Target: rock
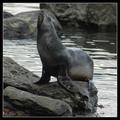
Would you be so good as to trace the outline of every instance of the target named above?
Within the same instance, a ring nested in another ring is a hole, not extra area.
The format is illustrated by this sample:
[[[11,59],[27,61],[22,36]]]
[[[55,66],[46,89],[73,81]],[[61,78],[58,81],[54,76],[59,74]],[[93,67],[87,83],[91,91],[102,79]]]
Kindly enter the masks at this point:
[[[21,108],[18,108],[11,103],[11,102],[4,100],[3,109],[4,107],[3,112],[3,116],[7,116],[5,117],[12,116],[28,116],[33,115],[29,112],[31,111],[25,110],[20,109],[22,110],[19,109]]]
[[[28,12],[23,12],[16,15],[15,18],[18,18],[24,21],[26,21],[29,25],[32,31],[32,35],[31,38],[35,40],[36,40],[37,32],[37,18],[40,11],[32,11]]]
[[[39,115],[48,115],[57,116],[55,115],[59,116],[63,115],[64,116],[71,116],[72,114],[72,110],[70,106],[66,103],[62,101],[57,99],[53,99],[49,97],[35,95],[31,93],[17,89],[13,87],[8,86],[10,87],[5,88],[4,93],[5,98],[14,105],[18,107],[19,107],[24,110],[24,109],[28,109],[34,113],[34,114]]]
[[[37,24],[35,23],[37,23],[37,19],[40,11],[44,11],[48,16],[50,16],[54,23],[55,27],[57,30],[57,31],[61,31],[62,29],[62,27],[58,20],[53,13],[49,11],[46,9],[42,9],[39,11],[33,11],[21,13],[17,14],[16,17],[23,19],[21,20],[26,20],[24,21],[31,23],[29,24],[33,24],[34,27],[34,24],[36,28]]]
[[[30,39],[32,35],[32,31],[28,23],[20,19],[13,17],[11,17],[6,19],[5,18],[3,26],[4,28],[4,39]]]
[[[36,40],[37,32],[37,18],[40,11],[29,11],[31,12],[26,12],[20,13],[11,18],[9,18],[5,19],[3,24],[4,30],[4,38],[7,39],[32,39]],[[44,11],[51,17],[53,21],[55,26],[58,33],[60,32],[61,34],[61,30],[62,28],[59,22],[55,16],[53,15],[55,14],[53,14],[47,10],[42,10]]]
[[[86,115],[90,113],[94,114],[96,112],[97,108],[97,104],[98,100],[97,93],[98,92],[93,82],[90,82],[88,87],[88,83],[86,82],[75,81],[75,83],[79,88],[82,94],[81,95],[82,100],[79,100],[72,94],[67,91],[56,82],[52,82],[48,84],[42,85],[41,84],[40,86],[33,83],[39,80],[39,77],[35,75],[31,72],[27,70],[21,66],[11,59],[7,57],[4,57],[3,60],[3,76],[4,88],[11,86],[16,88],[20,90],[28,92],[33,95],[33,94],[39,96],[49,97],[53,99],[58,99],[68,104],[69,104],[72,109],[73,113],[73,115],[82,115],[86,114]],[[5,100],[6,102],[6,97]]]
[[[7,117],[18,116],[30,116],[32,114],[28,111],[22,110],[24,111],[19,110],[15,109],[17,110],[14,110],[8,107],[4,107],[3,114],[3,116]]]
[[[3,17],[4,19],[7,18],[12,17],[14,16],[10,13],[5,11],[3,11]]]
[[[14,61],[10,58],[8,57],[4,57],[3,60],[3,69],[4,67],[3,75],[5,86],[7,86],[7,84],[16,84],[17,86],[17,81],[24,83],[30,84],[39,80],[40,78],[36,75],[29,71],[23,67],[19,65]]]
[[[56,16],[64,28],[68,27],[68,29],[72,27],[77,28],[81,28],[92,31],[96,31],[97,30],[102,32],[107,31],[112,32],[110,31],[114,31],[115,33],[116,27],[116,4],[97,4],[85,3],[75,4],[69,3],[63,4],[41,3],[40,6],[41,9],[47,9],[53,12]]]

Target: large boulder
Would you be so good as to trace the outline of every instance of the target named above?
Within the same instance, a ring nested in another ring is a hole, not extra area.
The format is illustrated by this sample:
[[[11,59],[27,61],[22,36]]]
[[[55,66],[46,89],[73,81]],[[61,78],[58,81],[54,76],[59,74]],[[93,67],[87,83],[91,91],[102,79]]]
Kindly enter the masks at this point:
[[[98,3],[94,4],[88,3],[87,4],[81,3],[72,4],[72,3],[59,4],[41,3],[40,6],[41,9],[47,9],[53,12],[59,20],[64,27],[68,26],[69,28],[73,26],[73,27],[78,28],[82,28],[91,30],[105,31],[115,31],[116,25],[116,4],[96,4]]]
[[[13,85],[16,84],[16,86],[18,81],[22,83],[25,83],[30,84],[39,80],[40,78],[36,75],[31,72],[18,64],[10,58],[8,57],[4,57],[3,60],[3,75],[5,86],[8,84],[10,85],[11,82]],[[20,85],[19,83],[18,85]]]
[[[29,38],[36,40],[37,32],[37,19],[40,11],[32,11],[28,12],[25,12],[19,13],[13,17],[4,19],[3,25],[4,29],[3,28],[4,32],[4,39],[31,39]],[[56,17],[55,17],[53,13],[52,13],[47,10],[42,10],[46,12],[45,13],[51,17],[54,23],[56,29],[58,33],[61,32],[62,28],[59,22]]]
[[[26,21],[13,17],[9,17],[11,18],[4,19],[4,24],[3,25],[4,29],[3,27],[4,33],[4,39],[27,39],[31,38],[32,34],[32,31],[29,25]]]
[[[8,107],[15,107],[17,110],[22,109],[24,112],[24,107],[22,106],[25,106],[26,110],[31,112],[31,116],[35,115],[35,113],[40,116],[43,115],[60,115],[64,116],[68,115],[73,116],[82,116],[86,117],[86,115],[90,117],[91,115],[95,117],[96,116],[97,106],[98,99],[97,94],[98,91],[93,82],[88,83],[86,82],[75,81],[75,84],[78,86],[81,93],[80,99],[76,98],[73,94],[67,91],[63,87],[58,84],[58,82],[53,82],[43,85],[37,85],[33,83],[37,81],[38,81],[39,77],[35,75],[21,66],[11,59],[6,57],[4,57],[3,62],[3,73],[4,91],[5,89],[4,95],[4,99],[7,103],[11,104],[7,106]],[[49,106],[48,104],[52,104],[54,107],[54,109]],[[33,112],[30,111],[36,111],[38,112],[33,113]],[[58,106],[56,106],[56,103],[58,103]],[[5,106],[4,104],[5,108],[6,108],[6,104]],[[37,107],[33,107],[33,105],[35,106]],[[53,110],[52,111],[52,112],[49,111]],[[67,110],[68,112],[65,111]],[[90,116],[88,115],[91,114]]]
[[[3,11],[3,17],[4,19],[7,18],[12,17],[14,16],[10,13],[5,11]]]
[[[7,101],[8,100],[12,104],[23,109],[30,109],[30,111],[37,115],[43,115],[41,116],[46,115],[49,116],[47,115],[51,116],[49,115],[56,116],[62,116],[60,115],[69,116],[67,115],[71,116],[72,114],[72,110],[70,106],[66,103],[60,100],[51,98],[50,97],[34,95],[34,94],[21,90],[8,86],[10,87],[5,88],[4,93],[4,95]]]

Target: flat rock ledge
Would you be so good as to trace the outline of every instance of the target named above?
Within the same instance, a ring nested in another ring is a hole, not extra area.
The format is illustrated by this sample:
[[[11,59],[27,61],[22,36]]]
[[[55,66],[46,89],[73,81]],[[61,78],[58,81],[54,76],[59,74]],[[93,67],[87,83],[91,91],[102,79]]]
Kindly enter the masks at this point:
[[[98,99],[97,92],[98,92],[93,82],[89,82],[89,86],[87,82],[81,82],[75,81],[75,84],[77,84],[82,94],[81,95],[81,99],[78,101],[74,95],[65,90],[65,89],[58,84],[58,82],[51,82],[47,84],[43,85],[37,85],[33,83],[37,81],[40,79],[39,77],[18,64],[10,58],[4,56],[3,61],[3,80],[4,84],[3,89],[4,87],[3,93],[4,97],[3,98],[3,115],[4,117],[15,116],[56,116],[78,117],[100,117],[97,113],[97,105]],[[11,113],[10,115],[8,112],[9,110]]]

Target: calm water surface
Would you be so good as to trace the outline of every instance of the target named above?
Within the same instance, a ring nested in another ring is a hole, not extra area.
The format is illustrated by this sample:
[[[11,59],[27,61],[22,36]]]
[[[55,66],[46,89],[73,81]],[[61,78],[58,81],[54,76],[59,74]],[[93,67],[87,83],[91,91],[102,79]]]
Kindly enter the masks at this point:
[[[95,84],[98,89],[98,95],[99,99],[98,104],[104,106],[104,108],[98,108],[98,112],[100,116],[107,117],[116,117],[117,115],[117,62],[116,45],[116,41],[115,34],[107,33],[94,33],[76,32],[71,34],[71,32],[65,32],[66,34],[62,36],[61,35],[62,41],[62,43],[67,47],[77,47],[82,49],[88,53],[92,58],[94,62],[94,75],[93,80]],[[4,40],[3,43],[3,55],[9,57],[13,59],[18,63],[28,69],[34,73],[39,76],[41,76],[42,66],[37,50],[36,45],[36,41],[29,39],[26,39],[22,40]],[[51,82],[56,80],[56,78],[52,77]]]

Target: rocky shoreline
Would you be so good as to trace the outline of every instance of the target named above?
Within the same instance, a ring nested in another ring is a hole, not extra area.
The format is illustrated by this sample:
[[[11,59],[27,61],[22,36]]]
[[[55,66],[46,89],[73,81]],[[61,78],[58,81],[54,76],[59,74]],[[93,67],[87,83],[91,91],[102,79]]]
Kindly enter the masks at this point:
[[[70,3],[52,4],[46,3],[44,4],[40,4],[40,8],[42,9],[46,9],[54,13],[54,14],[58,19],[62,25],[62,26],[66,28],[66,27],[71,28],[71,27],[80,29],[84,29],[90,31],[108,32],[115,32],[116,28],[116,4],[111,4],[107,3],[105,4],[99,3],[101,4],[95,3],[80,3],[74,4]]]
[[[64,89],[56,82],[52,82],[48,84],[39,86],[33,83],[39,80],[39,77],[35,75],[31,72],[21,66],[14,61],[10,58],[6,57],[3,58],[3,78],[4,88],[3,93],[4,97],[3,106],[3,115],[4,117],[11,116],[66,116],[71,117],[75,116],[84,117],[98,117],[97,110],[97,103],[98,99],[97,94],[97,89],[94,84],[95,83],[90,83],[90,87],[88,90],[87,86],[88,87],[87,83],[83,82],[76,82],[80,87],[81,93],[89,97],[87,99],[82,96],[80,96],[84,99],[79,100],[79,105],[77,101],[77,100],[74,96]],[[11,112],[11,114],[8,113]]]
[[[57,26],[59,23],[63,27],[63,31],[65,29],[83,29],[88,31],[103,32],[115,32],[116,30],[116,4],[70,4],[72,3],[64,4],[50,4],[44,3],[46,4],[40,4],[40,9],[45,11],[48,14],[55,20]],[[31,39],[36,40],[36,35],[37,17],[39,13],[39,11],[23,12],[16,15],[13,15],[9,13],[4,11],[3,14],[3,21],[4,35],[3,33],[4,39]],[[59,34],[59,29],[58,32]]]
[[[4,30],[3,28],[4,32],[3,33],[4,39],[11,39],[9,40],[16,39],[31,39],[36,40],[37,32],[37,20],[39,12],[40,11],[32,11],[30,12],[26,12],[20,13],[16,15],[13,16],[12,14],[6,17],[6,13],[9,14],[11,13],[3,12],[3,18],[4,16],[3,22],[3,26]],[[61,31],[62,28],[60,24],[56,17],[55,17],[53,13],[49,12],[48,10],[44,10],[46,14],[47,14],[53,18],[51,19],[53,19],[56,26],[56,28],[58,32]],[[61,29],[59,28],[61,27]]]

